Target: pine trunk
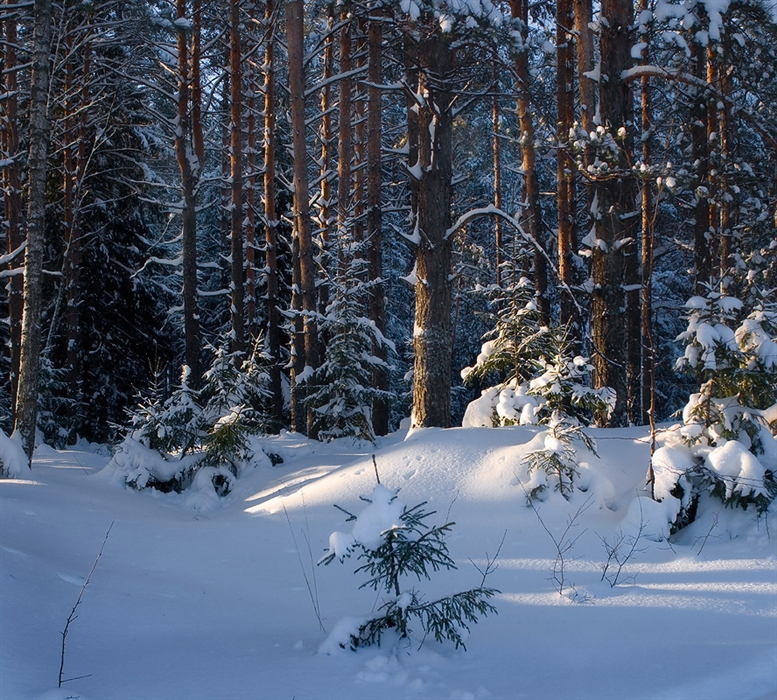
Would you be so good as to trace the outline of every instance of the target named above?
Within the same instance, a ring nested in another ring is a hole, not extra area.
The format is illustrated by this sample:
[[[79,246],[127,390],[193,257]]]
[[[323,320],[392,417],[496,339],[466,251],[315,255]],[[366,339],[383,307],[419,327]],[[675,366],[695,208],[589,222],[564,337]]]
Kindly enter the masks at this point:
[[[632,120],[631,93],[629,85],[620,77],[629,66],[630,47],[629,34],[633,13],[631,3],[626,0],[606,0],[602,3],[600,107],[602,123],[607,124],[620,147],[617,162],[611,165],[616,175],[600,178],[596,183],[596,197],[598,204],[596,219],[596,241],[593,251],[592,327],[594,382],[596,387],[609,387],[616,392],[616,404],[611,416],[598,415],[599,423],[611,427],[625,425],[627,420],[627,367],[628,339],[622,330],[626,312],[624,246],[629,238],[635,239],[637,219],[633,216],[635,205],[630,170],[632,150],[629,127]]]
[[[230,207],[231,267],[231,348],[233,353],[243,353],[245,349],[244,304],[244,278],[243,211],[242,94],[240,15],[240,0],[230,0],[230,18],[229,27],[230,49],[230,163],[231,198]]]
[[[528,38],[528,0],[511,0],[511,8],[512,16],[521,20],[524,50],[519,51],[515,66],[518,83],[518,93],[517,104],[521,138],[525,195],[525,218],[529,235],[534,243],[534,273],[535,291],[540,324],[546,326],[550,324],[550,305],[548,297],[548,270],[546,253],[542,233],[542,217],[539,198],[539,183],[536,165],[536,155],[533,119],[533,109],[531,102]]]
[[[16,50],[17,40],[17,25],[14,11],[8,9],[4,22],[4,38],[2,70],[0,74],[0,87],[6,95],[5,104],[6,121],[0,135],[2,142],[2,158],[8,162],[2,169],[2,185],[3,189],[6,227],[6,252],[9,257],[9,268],[13,271],[7,283],[9,315],[10,355],[10,370],[9,377],[11,408],[11,421],[15,419],[15,405],[18,383],[20,360],[23,301],[23,284],[21,248],[25,240],[22,224],[22,188],[19,161],[20,156],[19,141],[18,91]],[[7,5],[15,4],[14,0],[7,0]]]
[[[46,182],[49,139],[48,107],[47,103],[50,72],[51,20],[51,0],[34,0],[34,17],[32,69],[30,91],[30,119],[28,169],[27,241],[25,250],[24,295],[19,383],[17,393],[15,429],[19,431],[24,449],[31,464],[34,449],[37,418],[41,345],[41,321],[43,281],[43,259],[45,251]]]
[[[273,431],[279,430],[283,422],[283,400],[281,376],[281,323],[278,274],[278,249],[275,170],[276,166],[275,148],[276,135],[275,88],[275,64],[274,5],[273,0],[265,0],[265,15],[264,98],[264,217],[267,317],[267,348],[271,358],[270,373],[270,390],[272,395],[271,418]]]
[[[189,122],[190,72],[187,33],[184,28],[179,28],[177,39],[178,61],[178,127],[175,138],[175,151],[180,174],[183,203],[182,222],[183,307],[184,307],[185,358],[191,372],[191,386],[198,389],[201,381],[199,308],[197,294],[196,190],[196,176],[192,169],[191,149],[188,142],[189,136]],[[186,7],[186,0],[177,0],[177,19],[185,19]]]
[[[572,0],[557,0],[556,46],[557,64],[557,182],[559,275],[561,284],[560,295],[560,321],[562,325],[568,325],[575,339],[581,338],[580,322],[572,294],[572,288],[576,281],[575,276],[574,257],[577,250],[577,239],[575,227],[575,180],[576,164],[569,147],[569,133],[574,123],[574,41],[572,31],[574,20]]]
[[[450,422],[451,346],[451,256],[452,242],[448,232],[450,221],[452,163],[452,93],[449,77],[454,65],[454,55],[447,36],[436,32],[417,45],[420,70],[417,93],[425,98],[418,106],[418,153],[421,172],[418,187],[418,230],[420,238],[416,252],[416,306],[414,340],[415,362],[412,424],[419,427],[448,427]]]
[[[305,133],[304,76],[303,64],[304,50],[304,8],[302,0],[294,0],[286,4],[287,39],[289,59],[289,81],[293,153],[294,215],[294,237],[296,244],[296,257],[299,262],[299,306],[303,316],[302,325],[304,340],[304,358],[295,357],[292,369],[292,384],[297,394],[300,388],[295,385],[296,376],[306,367],[317,368],[319,363],[318,334],[313,316],[316,310],[315,264],[311,228],[308,175],[306,158],[307,152]],[[312,410],[308,409],[306,421],[308,437],[315,438],[315,430]],[[295,403],[300,401],[297,395]]]
[[[371,281],[381,280],[383,275],[382,256],[382,213],[381,208],[382,166],[382,94],[378,85],[382,84],[383,34],[381,22],[373,20],[368,23],[368,66],[367,163],[367,228],[369,276]],[[371,287],[369,301],[369,317],[383,335],[386,331],[384,287],[382,282]],[[373,428],[377,436],[384,435],[389,432],[389,408],[387,400],[377,399],[373,405]],[[389,390],[389,378],[387,369],[382,368],[375,371],[374,382],[376,388],[385,391]],[[385,347],[381,345],[372,350],[384,363],[388,359]]]

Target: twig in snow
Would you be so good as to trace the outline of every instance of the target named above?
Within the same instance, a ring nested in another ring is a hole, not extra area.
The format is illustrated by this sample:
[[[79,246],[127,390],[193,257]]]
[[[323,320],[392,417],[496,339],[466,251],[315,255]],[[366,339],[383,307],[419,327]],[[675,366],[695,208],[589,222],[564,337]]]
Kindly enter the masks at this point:
[[[497,570],[498,566],[496,562],[499,556],[507,534],[507,530],[505,530],[502,538],[495,554],[493,557],[489,557],[488,552],[486,552],[486,566],[482,569],[471,559],[469,560],[482,577],[480,587],[484,588],[487,577],[495,571]]]
[[[326,632],[322,619],[320,609],[320,605],[315,577],[315,568],[312,564],[312,553],[308,536],[303,532],[311,561],[311,566],[313,581],[312,586],[306,570],[290,518],[283,499],[281,502],[293,540],[305,583],[314,609],[314,612],[322,632]],[[306,516],[306,528],[307,526],[307,514]]]
[[[645,524],[640,501],[640,521],[638,530],[636,535],[626,536],[621,529],[616,534],[612,543],[607,538],[599,536],[604,546],[607,557],[606,561],[601,565],[602,572],[601,581],[606,580],[612,588],[618,585],[624,567],[636,553],[646,551],[642,549],[638,549],[637,546],[644,533]],[[629,550],[623,553],[624,544]]]
[[[704,537],[700,548],[697,553],[698,557],[701,553],[714,528],[718,525],[718,512],[713,513],[713,520],[711,525],[708,531]]]
[[[61,652],[61,660],[59,672],[58,687],[62,687],[63,683],[82,678],[89,677],[90,674],[67,679],[63,679],[64,666],[65,660],[65,651],[66,641],[70,625],[77,617],[76,613],[77,609],[81,602],[85,590],[88,585],[101,557],[111,531],[115,521],[112,521],[107,531],[101,547],[90,571],[80,591],[76,602],[67,618],[64,630],[61,633],[62,637]]]
[[[556,537],[547,526],[522,483],[521,485],[527,497],[528,504],[534,512],[542,527],[551,539],[556,549],[556,556],[551,573],[550,580],[554,582],[560,596],[562,594],[567,583],[565,569],[568,560],[567,555],[579,539],[587,530],[587,528],[572,538],[570,533],[577,525],[579,517],[592,505],[593,499],[590,495],[573,515],[567,518],[567,524],[560,537]]]

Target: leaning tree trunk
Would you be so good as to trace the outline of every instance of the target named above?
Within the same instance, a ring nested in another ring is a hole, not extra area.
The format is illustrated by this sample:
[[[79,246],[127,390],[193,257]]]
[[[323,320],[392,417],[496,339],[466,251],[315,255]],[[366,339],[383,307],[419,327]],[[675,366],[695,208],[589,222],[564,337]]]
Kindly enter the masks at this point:
[[[415,355],[412,423],[419,427],[448,427],[450,422],[451,344],[451,260],[452,242],[448,232],[450,225],[452,158],[452,92],[450,84],[450,73],[454,65],[454,54],[447,36],[435,32],[418,44],[419,71],[418,94],[427,96],[422,104],[418,104],[418,146],[420,173],[418,185],[418,232],[420,237],[416,252],[416,298],[414,344]]]
[[[49,134],[47,103],[50,71],[51,19],[51,0],[35,0],[34,7],[33,57],[30,93],[30,120],[28,168],[27,240],[25,252],[24,301],[21,341],[20,374],[17,394],[15,429],[19,431],[24,449],[31,464],[35,442],[41,345],[42,285],[46,204],[46,186]]]

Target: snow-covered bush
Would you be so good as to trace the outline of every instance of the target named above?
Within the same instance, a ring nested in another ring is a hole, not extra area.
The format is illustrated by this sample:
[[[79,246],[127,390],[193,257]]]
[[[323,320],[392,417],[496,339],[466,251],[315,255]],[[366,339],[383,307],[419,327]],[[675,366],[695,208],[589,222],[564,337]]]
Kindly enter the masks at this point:
[[[17,431],[9,437],[0,428],[0,478],[22,478],[29,475],[30,469],[28,460],[23,448],[20,435]]]
[[[729,506],[755,506],[759,513],[765,510],[777,495],[777,427],[769,424],[769,413],[777,400],[777,314],[761,304],[747,314],[740,300],[713,290],[706,297],[694,296],[688,302],[689,316],[688,329],[678,338],[686,343],[685,353],[677,362],[678,369],[693,372],[701,384],[699,392],[692,395],[683,411],[683,424],[677,430],[694,458],[694,465],[683,474],[687,484],[676,483],[684,489],[689,486],[695,495],[707,489]]]
[[[137,489],[152,487],[165,492],[173,491],[180,492],[190,486],[198,471],[207,467],[212,475],[213,488],[221,495],[227,494],[242,468],[251,461],[254,455],[250,437],[261,432],[265,424],[260,402],[268,395],[269,374],[264,370],[264,356],[258,338],[247,359],[239,363],[240,358],[221,349],[214,350],[214,361],[205,375],[203,389],[195,391],[189,387],[189,368],[183,367],[180,384],[167,399],[161,399],[155,391],[148,400],[140,402],[130,414],[130,428],[124,439],[117,447],[111,465],[122,473],[126,484]]]
[[[455,523],[449,522],[439,526],[430,526],[425,522],[435,512],[425,510],[425,501],[409,509],[397,496],[398,490],[392,490],[378,484],[369,497],[362,497],[368,504],[358,516],[344,511],[355,524],[350,532],[335,532],[330,535],[328,553],[318,562],[328,564],[335,559],[342,561],[355,553],[362,564],[354,571],[370,577],[360,587],[383,592],[385,596],[374,617],[348,618],[347,624],[338,625],[322,647],[325,652],[337,646],[355,648],[380,643],[382,634],[392,630],[402,638],[410,636],[412,620],[418,621],[425,637],[431,635],[438,641],[448,640],[465,648],[465,636],[480,617],[497,611],[489,601],[498,591],[485,586],[486,571],[480,586],[450,596],[428,601],[416,588],[404,586],[406,578],[430,579],[430,572],[458,568],[449,555],[445,538]]]
[[[544,436],[543,448],[526,453],[524,457],[529,473],[540,471],[552,479],[554,489],[567,499],[574,490],[574,479],[579,476],[579,465],[574,441],[578,441],[596,456],[595,443],[582,429],[579,425],[572,422],[557,410],[548,422],[548,428]],[[528,494],[530,498],[535,498],[548,487],[545,479],[538,480],[534,475],[533,486]]]
[[[537,354],[522,356],[519,363],[521,375],[514,371],[504,383],[486,390],[467,410],[463,424],[466,428],[481,425],[504,426],[510,425],[548,424],[555,416],[566,416],[571,422],[589,424],[595,412],[610,413],[614,405],[615,393],[609,388],[592,389],[587,382],[592,368],[587,358],[573,354],[565,327],[539,329],[538,335],[543,339],[532,347]],[[461,373],[466,378],[484,376],[478,368],[488,366],[491,355],[480,354],[476,368],[467,368]],[[490,416],[490,423],[485,422],[486,416]]]

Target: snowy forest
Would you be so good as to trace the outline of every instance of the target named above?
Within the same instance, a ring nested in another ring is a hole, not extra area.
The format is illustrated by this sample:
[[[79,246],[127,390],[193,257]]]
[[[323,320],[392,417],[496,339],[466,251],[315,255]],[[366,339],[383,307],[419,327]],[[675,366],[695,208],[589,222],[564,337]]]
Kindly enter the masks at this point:
[[[351,3],[156,0],[8,1],[1,7],[3,225],[0,426],[7,435],[16,430],[30,455],[36,432],[51,446],[116,441],[143,429],[166,450],[193,450],[206,429],[227,423],[270,434],[286,429],[324,440],[345,436],[370,440],[394,430],[407,415],[417,427],[460,425],[473,399],[482,425],[548,422],[555,411],[601,427],[654,424],[685,409],[685,421],[731,430],[732,400],[757,447],[758,415],[777,402],[777,56],[775,9],[760,0],[626,0],[545,2],[472,0]]]
[[[0,697],[10,700],[281,698],[509,700],[774,700],[777,696],[777,201],[777,3],[766,0],[0,0],[0,162],[4,242],[0,260]]]

